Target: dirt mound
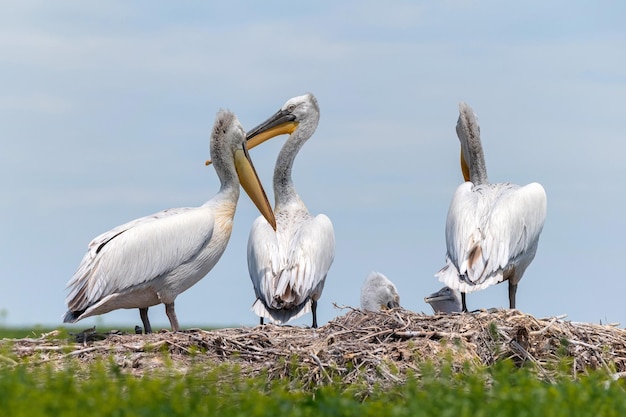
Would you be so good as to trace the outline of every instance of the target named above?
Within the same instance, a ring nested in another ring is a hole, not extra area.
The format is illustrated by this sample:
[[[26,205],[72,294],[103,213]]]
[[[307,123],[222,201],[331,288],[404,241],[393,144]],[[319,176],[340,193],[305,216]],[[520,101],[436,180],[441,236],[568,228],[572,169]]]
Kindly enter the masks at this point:
[[[404,381],[409,373],[419,375],[422,362],[431,360],[435,365],[451,360],[455,369],[461,371],[463,364],[487,366],[501,359],[510,358],[520,366],[532,364],[541,378],[551,380],[557,366],[565,357],[570,359],[572,375],[592,369],[602,368],[616,377],[626,376],[626,330],[612,326],[569,322],[560,317],[538,319],[515,310],[429,316],[400,309],[369,313],[350,308],[342,308],[348,312],[317,329],[270,325],[247,328],[231,328],[207,331],[196,328],[175,333],[165,331],[149,335],[85,332],[76,336],[78,341],[60,337],[58,332],[45,334],[40,337],[0,341],[0,348],[9,355],[0,355],[0,366],[11,366],[26,360],[33,365],[49,363],[61,368],[70,363],[90,363],[102,358],[110,358],[124,371],[140,376],[171,363],[173,369],[183,372],[195,365],[213,367],[224,363],[238,366],[244,375],[266,374],[269,379],[295,377],[307,385],[333,382],[337,377],[346,383],[391,384]]]

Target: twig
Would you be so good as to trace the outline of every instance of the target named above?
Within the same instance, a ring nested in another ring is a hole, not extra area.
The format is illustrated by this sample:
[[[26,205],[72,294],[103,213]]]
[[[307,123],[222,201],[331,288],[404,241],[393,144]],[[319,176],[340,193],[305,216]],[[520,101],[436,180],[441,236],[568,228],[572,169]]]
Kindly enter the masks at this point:
[[[330,377],[324,368],[319,358],[313,353],[309,353],[309,356],[315,361],[319,368],[321,373],[325,376],[329,383],[333,382],[332,381]]]

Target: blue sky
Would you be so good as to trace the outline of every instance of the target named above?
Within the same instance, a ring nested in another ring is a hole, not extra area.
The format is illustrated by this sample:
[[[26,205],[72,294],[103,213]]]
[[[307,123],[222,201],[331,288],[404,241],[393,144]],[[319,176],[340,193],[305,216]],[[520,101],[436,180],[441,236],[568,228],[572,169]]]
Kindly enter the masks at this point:
[[[59,325],[65,309],[65,284],[75,271],[92,237],[127,221],[170,207],[201,205],[220,188],[213,170],[204,166],[211,126],[220,107],[234,111],[248,130],[275,112],[289,97],[314,92],[322,109],[318,131],[299,153],[293,172],[298,192],[313,214],[325,212],[335,224],[337,252],[319,307],[320,325],[343,313],[331,304],[358,306],[360,286],[370,270],[381,271],[397,285],[404,308],[431,313],[422,298],[442,286],[433,275],[445,262],[445,217],[454,189],[462,182],[455,126],[459,100],[468,102],[478,114],[490,181],[541,182],[548,194],[548,215],[536,257],[518,286],[518,309],[539,316],[566,314],[573,321],[626,323],[622,299],[626,285],[619,272],[626,253],[625,149],[623,127],[626,90],[626,6],[614,1],[587,2],[571,1],[513,3],[453,0],[440,2],[356,1],[301,4],[290,2],[160,2],[0,1],[0,118],[0,175],[4,192],[0,212],[0,325]],[[249,229],[258,212],[242,193],[229,246],[214,271],[176,300],[180,326],[255,325],[258,319],[250,310],[254,293],[247,273],[246,248]],[[279,137],[250,152],[272,202],[271,177],[276,156],[285,139]],[[468,308],[507,306],[506,284],[468,295]],[[140,324],[137,310],[122,310],[79,322],[79,326]],[[169,327],[162,305],[149,309],[153,326]],[[310,314],[293,323],[310,324]]]

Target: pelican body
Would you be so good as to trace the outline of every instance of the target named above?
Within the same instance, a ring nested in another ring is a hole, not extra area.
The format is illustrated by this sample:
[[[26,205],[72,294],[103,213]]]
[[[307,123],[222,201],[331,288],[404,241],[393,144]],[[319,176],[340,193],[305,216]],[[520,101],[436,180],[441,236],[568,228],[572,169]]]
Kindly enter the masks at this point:
[[[425,302],[431,305],[435,313],[447,313],[462,312],[463,310],[461,297],[461,293],[457,290],[444,286],[442,289],[424,298]]]
[[[312,327],[317,327],[317,301],[321,296],[327,274],[334,259],[335,243],[333,225],[325,214],[311,215],[295,189],[291,173],[295,157],[306,141],[313,135],[319,120],[319,107],[316,99],[311,93],[289,99],[278,112],[248,133],[248,146],[251,148],[277,135],[290,134],[279,154],[275,167],[273,179],[275,202],[276,230],[264,218],[259,216],[253,223],[248,240],[248,268],[256,296],[252,309],[260,318],[260,324],[267,317],[280,325],[311,311],[313,316]]]
[[[381,310],[395,308],[400,306],[400,297],[394,284],[384,275],[378,272],[371,272],[367,277],[361,289],[360,299],[361,309],[363,310],[376,312]]]
[[[72,323],[85,318],[123,308],[138,308],[146,334],[152,331],[148,316],[148,307],[163,303],[173,332],[180,330],[173,303],[177,296],[195,284],[214,267],[225,250],[231,234],[233,219],[239,195],[240,183],[266,219],[270,228],[275,224],[273,212],[247,152],[243,127],[233,113],[223,110],[217,114],[210,141],[210,151],[221,186],[219,192],[202,206],[169,209],[126,223],[96,237],[88,246],[88,250],[76,272],[67,285],[70,290],[66,300],[68,309],[63,321]]]
[[[446,241],[447,247],[446,264],[436,275],[445,285],[462,292],[462,309],[466,312],[465,293],[480,290],[503,281],[508,280],[509,308],[515,308],[517,286],[527,268],[535,257],[539,239],[546,218],[547,200],[543,187],[537,183],[520,186],[509,183],[488,183],[486,167],[483,150],[480,139],[480,129],[474,113],[466,103],[459,103],[460,114],[456,128],[461,145],[461,167],[466,182],[460,185],[455,192],[448,212],[446,224]]]

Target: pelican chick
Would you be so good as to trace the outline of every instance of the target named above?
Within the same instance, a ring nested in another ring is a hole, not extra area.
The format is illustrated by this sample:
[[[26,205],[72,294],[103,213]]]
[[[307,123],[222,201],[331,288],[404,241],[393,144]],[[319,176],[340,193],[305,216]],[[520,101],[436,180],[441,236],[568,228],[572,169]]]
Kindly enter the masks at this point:
[[[446,224],[446,265],[435,275],[447,286],[462,292],[462,310],[467,311],[464,293],[480,290],[504,281],[508,280],[509,308],[515,308],[517,286],[527,268],[535,256],[540,235],[546,218],[547,202],[545,190],[537,183],[520,186],[509,183],[489,183],[480,136],[480,129],[474,113],[468,105],[462,102],[458,105],[460,114],[456,129],[461,145],[461,166],[465,182],[458,187],[454,195],[448,212]]]
[[[248,133],[248,146],[251,148],[273,137],[284,134],[290,134],[277,157],[273,179],[275,201],[276,229],[272,228],[263,217],[257,217],[251,228],[248,244],[248,267],[256,297],[251,310],[260,317],[260,324],[267,317],[280,325],[312,311],[312,327],[317,328],[317,303],[322,293],[327,274],[334,259],[335,243],[333,225],[325,214],[311,215],[296,190],[292,178],[292,168],[296,156],[306,141],[313,135],[319,120],[319,105],[311,93],[289,99],[279,111]]]
[[[446,286],[424,298],[425,302],[431,305],[435,313],[445,313],[462,312],[463,310],[461,298],[461,293],[457,290],[456,290]]]
[[[381,310],[395,308],[400,306],[400,297],[394,284],[384,275],[378,272],[371,272],[367,277],[361,288],[360,301],[362,310],[377,312]]]
[[[163,303],[173,332],[180,329],[174,307],[176,297],[199,281],[214,267],[225,250],[231,234],[233,219],[240,191],[240,183],[267,221],[268,227],[275,227],[275,218],[262,186],[257,176],[247,151],[244,130],[235,115],[222,109],[217,115],[210,140],[210,151],[221,186],[219,192],[202,206],[169,209],[126,223],[96,237],[88,246],[88,250],[76,272],[67,285],[70,291],[66,299],[68,310],[64,317],[64,322],[72,323],[91,316],[103,314],[118,309],[138,308],[146,334],[152,331],[148,316],[148,307]]]

